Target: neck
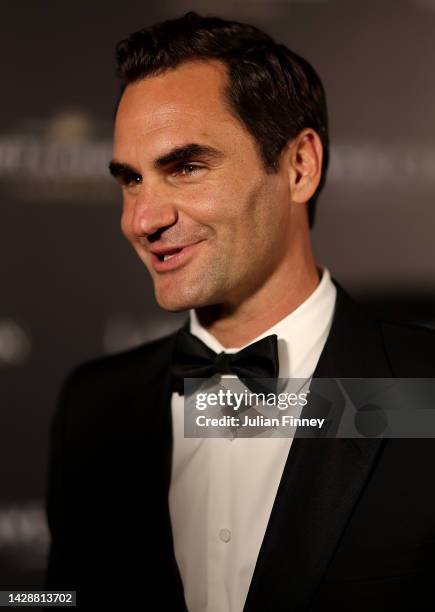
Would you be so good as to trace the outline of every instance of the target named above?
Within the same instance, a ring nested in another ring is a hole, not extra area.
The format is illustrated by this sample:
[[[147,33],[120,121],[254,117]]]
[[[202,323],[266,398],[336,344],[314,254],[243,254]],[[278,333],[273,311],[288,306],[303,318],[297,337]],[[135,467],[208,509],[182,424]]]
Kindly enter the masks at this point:
[[[320,277],[311,250],[305,251],[301,249],[298,254],[298,258],[283,262],[282,266],[271,275],[264,284],[253,293],[234,304],[221,304],[199,308],[196,313],[201,324],[225,347],[231,347],[238,348],[247,344],[299,307],[313,292],[319,283]]]

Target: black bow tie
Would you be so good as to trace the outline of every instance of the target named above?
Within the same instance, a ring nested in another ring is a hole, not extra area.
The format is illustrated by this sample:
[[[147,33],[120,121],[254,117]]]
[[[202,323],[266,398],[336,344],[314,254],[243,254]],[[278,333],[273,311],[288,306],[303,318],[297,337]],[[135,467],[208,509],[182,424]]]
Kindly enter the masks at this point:
[[[276,334],[270,335],[248,346],[236,353],[217,353],[212,350],[198,338],[181,327],[177,335],[172,364],[172,389],[184,395],[184,378],[195,378],[199,379],[208,378],[218,374],[234,374],[249,387],[249,381],[244,379],[259,378],[274,378],[278,376],[279,366]]]

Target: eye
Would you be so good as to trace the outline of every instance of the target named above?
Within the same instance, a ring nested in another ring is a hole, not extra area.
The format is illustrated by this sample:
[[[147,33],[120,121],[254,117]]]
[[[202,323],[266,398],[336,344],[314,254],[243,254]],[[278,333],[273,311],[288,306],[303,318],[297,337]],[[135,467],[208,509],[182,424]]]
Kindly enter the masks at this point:
[[[205,169],[204,166],[198,164],[192,163],[181,163],[174,168],[173,173],[175,176],[189,177],[193,176],[199,173],[200,171]]]
[[[131,172],[125,172],[116,177],[121,186],[123,191],[129,193],[134,194],[137,192],[138,188],[142,183],[142,176],[139,174]]]
[[[141,175],[134,173],[127,173],[121,177],[121,184],[126,187],[133,187],[142,183],[142,179]]]

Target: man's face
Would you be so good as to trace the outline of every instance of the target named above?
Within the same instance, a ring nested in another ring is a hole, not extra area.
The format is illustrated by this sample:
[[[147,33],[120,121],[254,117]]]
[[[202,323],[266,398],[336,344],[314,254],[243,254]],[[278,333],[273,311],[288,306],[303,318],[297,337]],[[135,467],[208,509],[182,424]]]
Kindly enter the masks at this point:
[[[158,76],[150,77],[129,85],[123,94],[116,117],[113,172],[123,185],[122,230],[151,274],[157,300],[162,307],[174,311],[217,304],[236,306],[259,290],[278,269],[289,249],[290,231],[290,198],[287,169],[281,169],[275,174],[267,174],[253,138],[240,121],[231,114],[224,93],[227,77],[224,67],[219,62],[189,62]]]

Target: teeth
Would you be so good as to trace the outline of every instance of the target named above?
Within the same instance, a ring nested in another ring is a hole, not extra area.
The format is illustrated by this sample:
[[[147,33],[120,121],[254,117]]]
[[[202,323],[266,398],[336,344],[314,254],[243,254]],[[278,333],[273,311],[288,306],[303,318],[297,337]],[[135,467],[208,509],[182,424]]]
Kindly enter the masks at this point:
[[[174,254],[165,254],[163,257],[163,261],[167,261],[166,260],[171,258],[175,256],[175,252]]]

